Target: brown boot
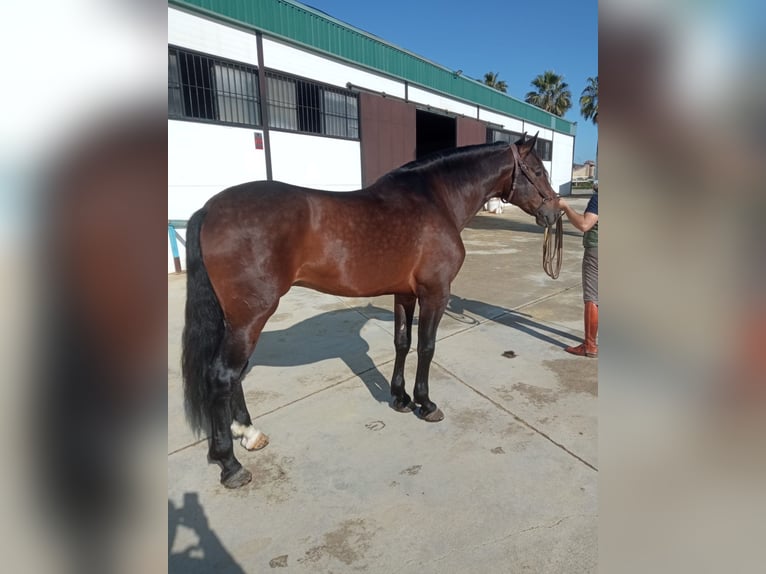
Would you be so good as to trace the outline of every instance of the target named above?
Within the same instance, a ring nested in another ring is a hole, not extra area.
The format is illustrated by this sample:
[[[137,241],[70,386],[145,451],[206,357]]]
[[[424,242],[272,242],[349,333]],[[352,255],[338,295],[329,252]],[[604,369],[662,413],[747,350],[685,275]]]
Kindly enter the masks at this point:
[[[566,347],[564,351],[579,356],[585,356],[593,358],[598,357],[598,348],[596,342],[596,338],[598,330],[598,305],[588,300],[585,304],[584,314],[585,340],[583,344],[573,347]]]

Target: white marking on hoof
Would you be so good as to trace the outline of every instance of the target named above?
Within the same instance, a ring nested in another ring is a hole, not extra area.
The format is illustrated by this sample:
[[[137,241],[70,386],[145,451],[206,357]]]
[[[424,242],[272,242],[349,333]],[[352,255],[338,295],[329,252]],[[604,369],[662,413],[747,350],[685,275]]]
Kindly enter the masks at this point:
[[[259,430],[249,427],[245,436],[241,440],[242,445],[249,450],[258,450],[263,448],[269,444],[269,437]]]
[[[245,431],[248,427],[237,422],[238,421],[233,421],[230,428],[231,428],[232,435],[234,438],[238,438],[244,435]]]
[[[258,450],[268,445],[270,439],[263,432],[251,426],[246,426],[234,421],[231,426],[232,437],[237,438],[241,437],[241,445],[248,450]]]

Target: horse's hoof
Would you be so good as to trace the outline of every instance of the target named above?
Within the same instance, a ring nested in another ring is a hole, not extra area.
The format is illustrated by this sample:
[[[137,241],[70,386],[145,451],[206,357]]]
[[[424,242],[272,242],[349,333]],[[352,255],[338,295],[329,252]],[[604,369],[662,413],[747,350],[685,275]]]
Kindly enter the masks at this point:
[[[240,467],[230,476],[221,479],[221,483],[227,488],[232,489],[238,488],[248,483],[252,480],[252,473],[243,467]]]
[[[444,415],[442,411],[438,408],[430,413],[424,415],[422,407],[419,408],[418,415],[419,417],[428,422],[438,422],[444,419]]]
[[[259,450],[265,447],[269,444],[269,437],[260,431],[257,431],[250,436],[242,437],[241,442],[243,447],[250,451],[254,451]]]
[[[413,408],[413,403],[410,401],[406,403],[403,401],[398,400],[400,399],[395,399],[391,405],[394,410],[401,413],[405,413],[412,412]]]

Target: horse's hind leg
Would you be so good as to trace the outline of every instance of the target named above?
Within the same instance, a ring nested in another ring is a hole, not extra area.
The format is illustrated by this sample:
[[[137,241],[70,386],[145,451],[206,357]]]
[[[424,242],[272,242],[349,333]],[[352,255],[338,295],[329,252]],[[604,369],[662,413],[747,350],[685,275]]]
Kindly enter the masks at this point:
[[[232,393],[231,402],[233,421],[231,424],[231,433],[234,438],[241,438],[241,444],[248,450],[258,450],[267,446],[269,441],[268,436],[261,431],[253,427],[251,418],[246,405],[242,385],[242,378],[235,385]]]
[[[411,332],[416,301],[416,297],[408,295],[395,295],[394,313],[395,317],[395,332],[394,341],[396,352],[396,358],[391,383],[391,392],[393,399],[392,408],[400,412],[408,412],[412,410],[411,399],[405,390],[404,369],[406,358],[411,346]]]
[[[243,330],[234,331],[227,330],[223,340],[217,357],[212,365],[210,378],[211,432],[209,451],[209,458],[222,465],[221,481],[227,488],[236,488],[249,482],[252,477],[251,473],[242,467],[234,455],[230,425],[232,421],[232,395],[236,386],[240,380],[247,364],[249,347],[246,334]]]
[[[248,450],[260,450],[269,444],[269,438],[263,432],[253,427],[251,418],[246,405],[242,384],[244,376],[244,371],[242,376],[238,379],[232,390],[231,401],[232,421],[230,427],[233,438],[241,438],[241,444]],[[248,356],[252,353],[262,330],[268,319],[277,308],[277,302],[264,310],[248,330]]]

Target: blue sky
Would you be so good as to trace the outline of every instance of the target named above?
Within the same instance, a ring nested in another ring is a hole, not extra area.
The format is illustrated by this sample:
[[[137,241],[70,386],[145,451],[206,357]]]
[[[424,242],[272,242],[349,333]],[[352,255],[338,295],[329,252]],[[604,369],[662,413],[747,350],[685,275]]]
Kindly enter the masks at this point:
[[[579,113],[579,99],[588,77],[598,75],[597,0],[388,0],[384,2],[368,2],[360,0],[306,0],[306,4],[443,66],[456,70],[461,68],[464,74],[473,78],[482,78],[485,72],[494,71],[508,84],[507,94],[522,100],[531,87],[530,83],[534,77],[550,69],[563,76],[572,94],[573,106],[563,118],[578,122],[574,158],[579,163],[596,157],[597,130],[590,120],[586,121]]]

